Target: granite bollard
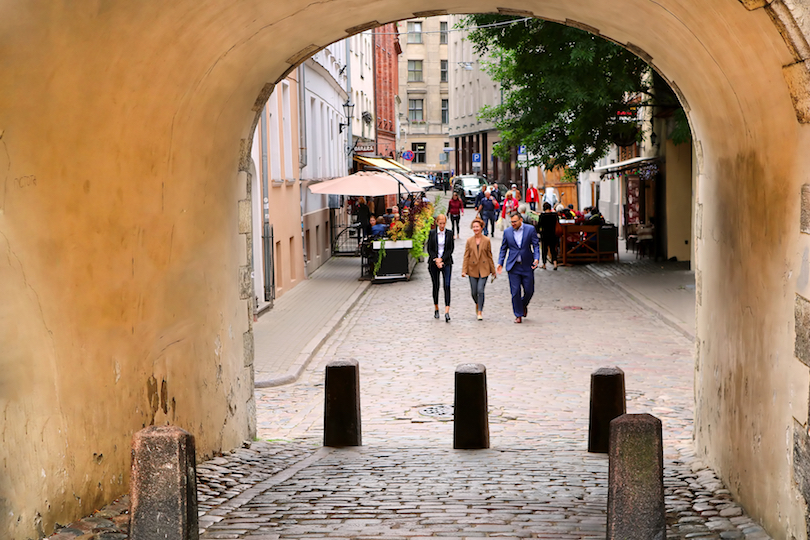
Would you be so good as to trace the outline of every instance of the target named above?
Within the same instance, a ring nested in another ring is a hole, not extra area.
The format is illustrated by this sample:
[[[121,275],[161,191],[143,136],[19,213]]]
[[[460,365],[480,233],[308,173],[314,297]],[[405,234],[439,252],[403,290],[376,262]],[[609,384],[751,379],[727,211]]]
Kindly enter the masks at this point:
[[[347,446],[362,446],[359,371],[359,366],[357,361],[353,359],[330,361],[326,366],[325,373],[324,435],[324,446],[334,447]]]
[[[610,425],[610,438],[607,523],[607,540],[664,540],[666,536],[666,513],[664,500],[662,423],[658,418],[648,414],[625,414],[613,420]]]
[[[130,540],[195,540],[199,539],[197,496],[195,442],[191,434],[176,426],[151,426],[136,432],[132,440],[132,464],[130,486]]]
[[[489,448],[488,403],[487,394],[486,369],[483,364],[470,363],[458,365],[455,374],[454,428],[454,449],[480,449]]]
[[[588,451],[594,453],[608,453],[609,449],[610,423],[613,419],[626,413],[626,401],[624,372],[618,367],[599,368],[591,374],[590,411],[588,447]]]

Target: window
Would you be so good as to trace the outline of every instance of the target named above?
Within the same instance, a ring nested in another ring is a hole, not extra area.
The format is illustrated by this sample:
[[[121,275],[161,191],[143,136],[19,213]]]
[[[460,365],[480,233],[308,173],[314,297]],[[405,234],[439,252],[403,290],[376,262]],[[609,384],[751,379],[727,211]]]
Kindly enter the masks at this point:
[[[426,163],[426,143],[411,143],[411,149],[414,154],[414,159],[413,157],[412,163]]]
[[[408,60],[408,82],[419,82],[423,81],[423,64],[422,60]]]
[[[444,164],[448,163],[449,159],[449,151],[448,153],[449,146],[449,142],[445,142],[444,145],[444,150],[441,152],[439,162]]]
[[[408,35],[407,42],[410,43],[422,43],[422,22],[407,22],[407,31]]]
[[[440,63],[440,82],[444,83],[448,82],[448,61],[446,60],[441,60]]]
[[[449,124],[449,99],[441,99],[441,120],[442,124]]]
[[[448,23],[446,22],[440,22],[440,44],[447,44],[448,42]]]
[[[409,99],[409,115],[408,117],[409,121],[424,121],[423,106],[423,99]]]

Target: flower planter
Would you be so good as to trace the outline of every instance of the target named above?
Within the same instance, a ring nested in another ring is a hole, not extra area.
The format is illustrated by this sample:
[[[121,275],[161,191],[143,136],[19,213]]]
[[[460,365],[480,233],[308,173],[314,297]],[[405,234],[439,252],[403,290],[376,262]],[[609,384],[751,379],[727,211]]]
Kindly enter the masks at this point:
[[[402,280],[409,280],[417,261],[410,256],[410,251],[413,246],[412,240],[396,240],[398,241],[387,240],[384,246],[385,253],[380,265],[379,270],[372,277],[372,282],[378,282]],[[373,251],[370,260],[376,262],[382,243],[381,241],[374,241],[372,244]]]

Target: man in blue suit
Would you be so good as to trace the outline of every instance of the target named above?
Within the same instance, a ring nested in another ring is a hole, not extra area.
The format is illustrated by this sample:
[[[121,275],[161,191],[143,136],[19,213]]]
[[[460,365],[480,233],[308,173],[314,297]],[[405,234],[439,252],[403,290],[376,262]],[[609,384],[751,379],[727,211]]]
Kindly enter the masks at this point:
[[[534,228],[529,226],[524,226],[522,216],[517,212],[513,212],[510,216],[511,228],[505,231],[501,246],[497,269],[498,274],[502,273],[505,261],[509,279],[515,323],[522,323],[522,318],[527,315],[527,307],[534,293],[534,276],[533,272],[539,264],[540,249],[538,237]]]

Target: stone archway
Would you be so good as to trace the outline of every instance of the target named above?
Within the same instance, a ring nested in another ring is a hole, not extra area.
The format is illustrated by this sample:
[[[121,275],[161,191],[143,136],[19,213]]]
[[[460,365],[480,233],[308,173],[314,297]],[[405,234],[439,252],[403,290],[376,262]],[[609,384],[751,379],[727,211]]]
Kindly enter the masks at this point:
[[[273,84],[314,51],[350,34],[387,21],[446,12],[496,11],[536,16],[583,28],[615,41],[651,61],[679,92],[690,116],[696,140],[698,305],[696,428],[697,447],[749,510],[779,538],[805,538],[805,503],[794,483],[793,463],[800,464],[808,412],[809,369],[794,357],[794,309],[810,291],[800,254],[810,243],[799,231],[800,191],[806,180],[810,84],[807,3],[760,0],[543,0],[414,2],[334,0],[327,2],[208,1],[83,3],[80,7],[6,0],[0,4],[0,184],[0,306],[0,395],[3,468],[0,477],[0,529],[5,537],[27,537],[95,507],[126,489],[130,435],[144,424],[173,422],[196,433],[200,454],[234,446],[252,433],[252,338],[249,311],[249,239],[240,234],[239,202],[247,198],[246,160],[253,123]]]

